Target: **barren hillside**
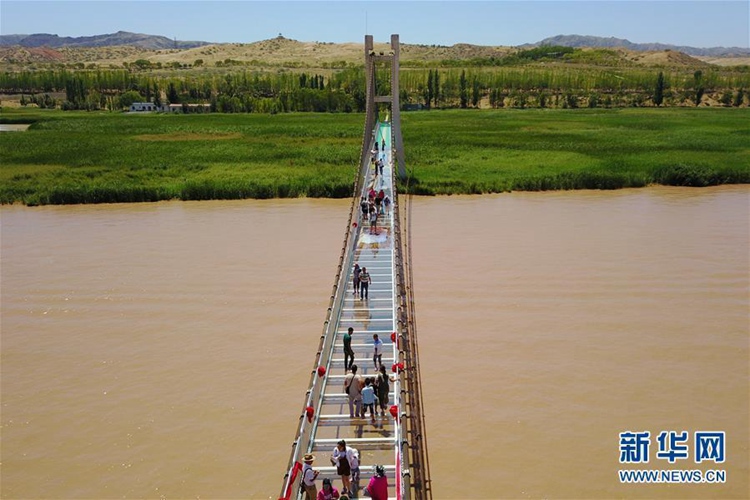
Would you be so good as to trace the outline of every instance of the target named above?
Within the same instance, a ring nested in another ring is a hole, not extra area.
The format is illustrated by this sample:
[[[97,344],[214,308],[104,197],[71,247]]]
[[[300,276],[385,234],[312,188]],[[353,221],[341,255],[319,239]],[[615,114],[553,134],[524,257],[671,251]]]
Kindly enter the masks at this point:
[[[679,66],[692,67],[709,66],[708,62],[701,60],[701,58],[691,56],[678,51],[668,50],[663,50],[647,52],[638,52],[622,49],[625,57],[630,60],[640,65],[647,66],[657,66],[661,65],[668,66]]]
[[[324,68],[363,64],[363,45],[358,43],[302,42],[281,37],[271,39],[252,43],[215,44],[186,49],[147,49],[131,46],[98,47],[28,48],[16,46],[0,46],[0,70],[41,69],[63,65],[109,68],[144,60],[164,66],[176,63],[185,66],[193,65],[198,61],[203,67],[214,67],[224,65],[251,65],[255,67],[271,67],[286,66],[306,68]],[[518,50],[511,47],[499,47],[458,44],[452,46],[403,44],[401,48],[401,60],[403,65],[422,65],[446,60],[450,61],[493,58],[500,59]],[[619,49],[608,49],[608,61],[602,63],[650,66],[697,67],[710,64],[724,66],[750,63],[749,58],[692,57],[674,50],[661,50],[648,52]],[[375,44],[375,51],[386,51],[390,49],[388,43]]]

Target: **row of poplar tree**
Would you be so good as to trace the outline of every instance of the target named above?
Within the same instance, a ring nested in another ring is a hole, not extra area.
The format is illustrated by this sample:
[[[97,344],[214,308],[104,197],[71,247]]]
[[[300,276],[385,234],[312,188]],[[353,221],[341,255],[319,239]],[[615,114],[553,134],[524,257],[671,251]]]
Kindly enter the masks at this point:
[[[22,104],[88,110],[108,109],[113,111],[127,108],[134,102],[151,102],[155,104],[183,104],[186,111],[195,103],[209,104],[212,112],[360,112],[365,110],[366,100],[364,68],[348,68],[325,75],[315,73],[269,72],[241,70],[222,74],[210,73],[185,76],[156,76],[147,72],[120,70],[71,71],[67,70],[10,72],[0,73],[0,93],[22,94]],[[619,72],[598,68],[523,68],[423,69],[402,70],[400,77],[400,101],[404,107],[448,108],[491,107],[580,107],[702,104],[704,96],[710,95],[724,106],[742,106],[748,104],[744,89],[750,85],[750,72],[695,71],[654,72],[640,69]],[[390,93],[389,75],[378,75],[378,94]]]

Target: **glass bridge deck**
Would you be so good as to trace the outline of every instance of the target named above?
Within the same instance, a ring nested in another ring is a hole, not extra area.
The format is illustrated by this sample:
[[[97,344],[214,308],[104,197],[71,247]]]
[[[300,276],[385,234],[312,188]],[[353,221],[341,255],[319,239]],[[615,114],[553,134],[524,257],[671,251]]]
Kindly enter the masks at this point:
[[[401,415],[400,382],[393,370],[398,362],[398,346],[391,337],[397,330],[398,301],[396,283],[397,269],[394,227],[394,179],[390,124],[382,123],[376,126],[370,146],[384,165],[382,174],[369,166],[364,174],[363,188],[360,196],[366,197],[372,188],[376,193],[382,190],[391,201],[391,207],[377,218],[377,229],[372,229],[360,210],[359,197],[353,204],[355,227],[351,244],[344,255],[341,273],[343,277],[333,299],[333,312],[328,331],[324,336],[323,346],[317,365],[325,368],[325,375],[312,377],[312,386],[308,389],[306,412],[300,418],[300,428],[290,469],[285,480],[286,498],[305,498],[293,469],[307,452],[316,455],[314,469],[320,472],[317,483],[319,491],[322,478],[328,477],[341,492],[342,483],[329,459],[338,441],[344,439],[347,445],[359,451],[361,476],[360,485],[353,485],[352,497],[364,497],[362,489],[366,486],[375,465],[384,465],[389,484],[389,497],[399,498],[401,456],[400,445],[401,428],[398,419]],[[367,418],[350,417],[348,396],[344,389],[345,372],[343,338],[349,327],[353,328],[352,345],[359,376],[376,378],[378,372],[373,361],[373,334],[377,334],[382,342],[382,363],[391,379],[389,399],[384,416],[377,416],[373,423],[368,412]],[[371,278],[367,299],[354,292],[353,277],[353,263],[367,269]],[[381,145],[385,139],[385,150],[381,147],[375,152],[374,141]]]

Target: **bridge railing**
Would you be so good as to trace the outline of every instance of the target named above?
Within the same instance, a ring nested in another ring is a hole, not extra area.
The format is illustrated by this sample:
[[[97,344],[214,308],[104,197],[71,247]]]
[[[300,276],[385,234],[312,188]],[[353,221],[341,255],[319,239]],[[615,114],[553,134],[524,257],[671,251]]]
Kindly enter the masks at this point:
[[[402,473],[404,491],[417,499],[432,500],[432,491],[426,441],[426,429],[423,409],[420,377],[416,321],[411,263],[411,197],[407,194],[402,201],[398,196],[397,186],[395,181],[393,186],[394,200],[394,252],[397,264],[397,275],[396,279],[398,304],[399,360],[407,368],[400,375],[402,401],[400,447],[404,461]],[[398,202],[405,201],[405,208]]]
[[[404,278],[404,265],[400,233],[401,233],[400,224],[401,219],[397,184],[394,179],[392,188],[393,198],[393,218],[394,254],[396,274],[395,279],[396,295],[393,299],[398,301],[397,312],[398,334],[398,362],[408,370],[410,368],[407,362],[405,351],[408,347],[406,304],[406,288]],[[406,499],[410,498],[411,489],[410,478],[410,461],[409,444],[405,437],[405,425],[408,418],[404,404],[407,396],[406,371],[402,369],[399,373],[400,400],[399,429],[398,435],[400,463],[396,480],[397,498]],[[391,164],[396,165],[395,157]]]

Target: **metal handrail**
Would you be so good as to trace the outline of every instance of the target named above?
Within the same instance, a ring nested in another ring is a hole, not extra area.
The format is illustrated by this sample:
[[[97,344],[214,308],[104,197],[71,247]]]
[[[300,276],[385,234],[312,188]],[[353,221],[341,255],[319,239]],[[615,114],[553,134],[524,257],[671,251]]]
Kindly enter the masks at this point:
[[[413,442],[411,447],[416,463],[414,468],[416,483],[414,487],[417,498],[428,500],[432,499],[432,488],[430,475],[429,456],[427,452],[427,439],[419,363],[416,321],[411,251],[412,195],[409,188],[411,176],[407,178],[406,210],[404,235],[405,239],[403,246],[398,247],[406,253],[404,261],[405,267],[403,277],[406,289],[405,304],[407,317],[406,326],[406,334],[409,339],[409,383],[410,408],[413,436]]]
[[[397,296],[399,300],[398,314],[399,334],[399,361],[405,368],[409,368],[406,358],[406,351],[409,347],[409,341],[406,308],[406,290],[404,280],[404,264],[401,244],[400,213],[397,185],[394,181],[393,190],[393,203],[394,251],[398,272],[396,281],[397,289]],[[403,435],[403,425],[401,425],[397,436],[399,445],[400,465],[397,469],[397,479],[400,483],[401,500],[410,498],[411,488],[409,468],[410,470],[409,450]],[[405,370],[399,373],[399,382],[400,390],[406,401],[407,383],[407,374]],[[404,422],[407,417],[406,408],[400,408],[399,421]]]

